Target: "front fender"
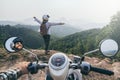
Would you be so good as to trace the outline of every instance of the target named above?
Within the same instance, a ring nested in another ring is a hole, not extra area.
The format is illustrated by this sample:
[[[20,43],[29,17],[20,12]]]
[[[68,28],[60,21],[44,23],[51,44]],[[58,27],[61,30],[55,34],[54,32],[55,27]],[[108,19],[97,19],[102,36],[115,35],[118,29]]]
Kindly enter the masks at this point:
[[[69,69],[69,71],[68,75],[67,80],[72,80],[70,79],[75,80],[82,80],[82,75],[80,69],[76,69],[72,70],[74,69]]]

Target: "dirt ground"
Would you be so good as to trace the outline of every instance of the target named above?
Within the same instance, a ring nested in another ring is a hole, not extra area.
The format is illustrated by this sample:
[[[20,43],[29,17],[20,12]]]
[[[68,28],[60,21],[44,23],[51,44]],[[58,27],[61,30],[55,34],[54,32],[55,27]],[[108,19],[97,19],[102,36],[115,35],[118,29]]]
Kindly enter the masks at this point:
[[[85,61],[89,62],[92,66],[94,66],[106,69],[111,70],[115,73],[113,74],[115,75],[111,76],[106,75],[93,72],[90,72],[89,75],[85,76],[87,75],[83,75],[83,80],[120,80],[120,62],[116,62],[112,63],[111,62],[108,58],[106,58],[102,60],[94,57],[90,58],[91,57],[87,57],[86,56]],[[11,61],[3,62],[5,61],[0,62],[0,64],[3,66],[0,66],[0,72],[3,71],[10,69],[13,69],[18,67],[17,64],[26,60],[23,58],[19,58],[19,59],[15,61]],[[30,50],[35,53],[39,56],[43,56],[40,58],[46,59],[44,60],[48,61],[49,57],[53,54],[57,52],[57,51],[52,50],[50,51],[50,55],[44,55],[44,50]],[[45,80],[45,71],[43,70],[38,70],[40,71],[36,74],[32,75],[33,80]],[[28,74],[26,74],[19,78],[19,80],[27,80],[28,78]],[[73,55],[68,55],[72,58]],[[30,57],[31,57],[31,55],[27,56]]]

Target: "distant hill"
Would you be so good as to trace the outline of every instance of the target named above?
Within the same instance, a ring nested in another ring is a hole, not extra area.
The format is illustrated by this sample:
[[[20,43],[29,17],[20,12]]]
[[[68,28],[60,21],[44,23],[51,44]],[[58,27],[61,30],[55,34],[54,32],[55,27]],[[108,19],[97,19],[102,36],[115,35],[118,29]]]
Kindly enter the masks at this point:
[[[56,22],[64,22],[66,25],[67,26],[75,28],[82,30],[86,30],[96,28],[102,28],[106,25],[108,24],[106,23],[99,23],[85,20],[80,19],[74,20],[75,19],[71,20],[72,19],[68,20],[64,18],[60,18],[62,19],[52,20],[49,21]],[[5,20],[7,21],[3,20],[5,21],[0,20],[0,25],[13,25],[11,26],[19,24],[24,25],[34,25],[32,26],[37,25],[39,24],[32,19],[34,18],[29,18],[19,21],[9,21]]]
[[[80,32],[82,30],[71,27],[73,26],[67,25],[63,25],[61,26],[53,26],[49,29],[51,29],[51,35],[58,37],[63,37],[68,35],[73,34],[77,32]],[[15,27],[22,27],[34,30],[34,31],[39,32],[39,26],[31,25],[23,25],[19,24],[14,26]]]
[[[0,21],[0,25],[11,25],[11,26],[19,24],[18,22],[10,21]]]
[[[68,24],[67,24],[60,26],[55,26],[51,28],[52,34],[53,35],[59,37],[63,37],[68,35],[73,34],[77,32],[79,32],[85,30],[96,28],[100,28],[104,27],[105,24],[101,23],[94,23],[88,22],[88,23],[84,21],[80,20],[81,21],[76,21],[77,23],[76,24],[72,24],[71,22]],[[30,19],[26,19],[26,20],[20,22],[10,21],[0,21],[0,25],[9,25],[17,27],[23,27],[28,28],[34,30],[38,32],[39,28],[39,25],[35,25],[37,24],[31,17]],[[65,20],[64,22],[66,22]]]
[[[67,53],[80,54],[82,55],[84,52],[89,51],[95,49],[96,49],[98,44],[96,42],[96,35],[98,35],[100,33],[101,29],[90,29],[92,30],[88,30],[76,33],[62,38],[56,41],[52,42],[50,48],[51,46],[51,49],[62,51]]]
[[[55,26],[51,27],[51,34],[55,36],[62,37],[63,37],[73,34],[77,32],[81,32],[83,30],[81,29],[82,30],[74,28],[70,25],[63,25],[61,26]]]
[[[75,28],[70,25],[64,25],[62,26],[55,26],[51,28],[51,34],[54,36],[58,37],[62,37],[78,32],[79,32],[83,29],[77,29]],[[34,30],[34,31],[39,32],[39,26],[37,25],[27,25],[29,24],[26,25],[22,23],[11,21],[0,21],[0,25],[10,25],[14,27],[22,27]]]

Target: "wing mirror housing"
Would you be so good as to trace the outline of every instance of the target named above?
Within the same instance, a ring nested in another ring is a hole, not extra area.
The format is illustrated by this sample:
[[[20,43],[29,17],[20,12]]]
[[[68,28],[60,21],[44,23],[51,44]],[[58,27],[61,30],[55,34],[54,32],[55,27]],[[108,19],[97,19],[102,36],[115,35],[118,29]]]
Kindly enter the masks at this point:
[[[21,38],[17,37],[10,37],[12,38],[8,38],[4,43],[4,47],[8,52],[12,53],[17,52],[23,49],[23,42]]]
[[[115,40],[111,39],[105,39],[107,40],[102,40],[100,43],[99,49],[102,54],[107,57],[112,57],[116,55],[118,53],[119,49],[118,44]]]

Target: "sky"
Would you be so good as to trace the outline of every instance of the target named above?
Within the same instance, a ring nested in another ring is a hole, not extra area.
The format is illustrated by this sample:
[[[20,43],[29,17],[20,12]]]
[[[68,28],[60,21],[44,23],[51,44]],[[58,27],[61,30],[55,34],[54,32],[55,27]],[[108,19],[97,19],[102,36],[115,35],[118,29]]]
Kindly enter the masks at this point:
[[[95,22],[100,23],[108,23],[113,15],[115,15],[119,10],[120,12],[120,0],[0,0],[0,20],[5,20],[18,21],[26,19],[31,18],[34,16],[35,16],[41,19],[42,15],[47,14],[49,14],[51,20],[55,20],[66,21],[64,20],[73,21],[71,22],[77,21],[79,22],[80,20],[87,21]]]

